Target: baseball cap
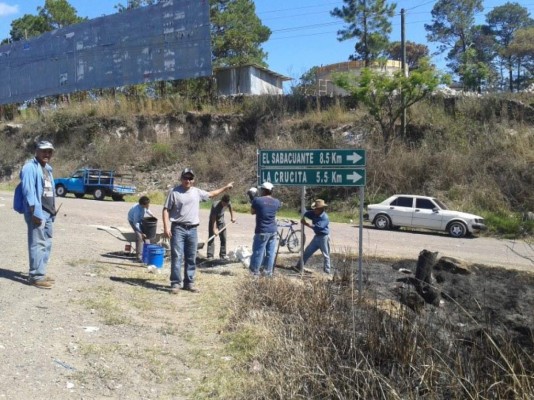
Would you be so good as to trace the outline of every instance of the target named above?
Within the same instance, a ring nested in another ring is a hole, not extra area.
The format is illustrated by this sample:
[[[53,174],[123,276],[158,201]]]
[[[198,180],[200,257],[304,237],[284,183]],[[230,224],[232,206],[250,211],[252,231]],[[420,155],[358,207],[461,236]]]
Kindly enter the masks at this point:
[[[273,190],[273,184],[270,182],[266,182],[268,181],[262,183],[261,188],[266,190],[271,191]]]
[[[49,149],[54,150],[54,147],[51,142],[42,140],[44,141],[38,141],[36,148],[40,150],[42,150]]]
[[[182,170],[181,176],[184,177],[184,176],[189,174],[190,175],[194,177],[195,176],[194,171],[190,168],[186,168]]]

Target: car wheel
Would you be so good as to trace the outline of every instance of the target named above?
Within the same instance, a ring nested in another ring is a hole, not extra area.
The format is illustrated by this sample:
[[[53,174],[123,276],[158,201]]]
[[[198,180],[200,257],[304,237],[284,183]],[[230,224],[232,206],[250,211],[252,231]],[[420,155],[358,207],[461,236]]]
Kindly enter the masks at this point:
[[[95,199],[98,200],[103,200],[105,196],[105,195],[102,189],[96,189],[93,194]]]
[[[63,185],[59,185],[57,186],[56,187],[56,195],[60,197],[65,197],[67,193],[67,192],[64,186]]]
[[[461,222],[453,222],[448,226],[448,230],[449,234],[453,237],[460,238],[465,236],[467,232],[467,228],[465,224]]]
[[[391,225],[391,221],[389,217],[385,215],[381,214],[376,216],[374,222],[374,224],[377,229],[384,230],[390,229]]]
[[[75,193],[75,197],[78,198],[82,198],[84,197],[84,193]]]
[[[124,199],[123,195],[113,194],[112,197],[113,201],[124,201]]]

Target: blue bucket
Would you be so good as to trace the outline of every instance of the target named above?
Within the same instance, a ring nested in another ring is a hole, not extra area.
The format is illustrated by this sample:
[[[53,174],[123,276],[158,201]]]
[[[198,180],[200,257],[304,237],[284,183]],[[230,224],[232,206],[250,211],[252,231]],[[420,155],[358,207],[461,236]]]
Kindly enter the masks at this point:
[[[142,260],[144,264],[148,264],[149,254],[150,253],[149,249],[156,247],[160,247],[159,245],[147,243],[144,243],[143,245]]]
[[[148,248],[148,255],[147,264],[156,266],[158,268],[162,268],[164,260],[165,250],[162,246],[156,245],[150,245]]]

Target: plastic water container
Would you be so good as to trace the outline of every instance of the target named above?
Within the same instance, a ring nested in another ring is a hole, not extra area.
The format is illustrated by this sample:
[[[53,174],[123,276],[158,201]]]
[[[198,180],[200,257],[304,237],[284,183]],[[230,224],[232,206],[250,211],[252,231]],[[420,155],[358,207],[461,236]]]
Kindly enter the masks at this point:
[[[148,249],[155,247],[161,247],[155,244],[144,243],[143,246],[142,259],[143,263],[148,265],[150,263],[148,262],[150,250]]]
[[[165,250],[162,246],[156,245],[150,245],[148,248],[148,253],[147,264],[156,266],[158,268],[162,268],[164,260]]]

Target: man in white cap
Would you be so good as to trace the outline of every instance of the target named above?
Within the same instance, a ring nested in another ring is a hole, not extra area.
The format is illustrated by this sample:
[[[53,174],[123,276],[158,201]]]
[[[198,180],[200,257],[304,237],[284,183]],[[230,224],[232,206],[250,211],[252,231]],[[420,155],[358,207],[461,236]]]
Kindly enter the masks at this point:
[[[256,225],[252,248],[252,252],[249,269],[254,276],[259,276],[261,267],[265,276],[272,276],[276,254],[277,242],[277,233],[276,214],[281,206],[281,202],[272,196],[273,184],[269,182],[265,182],[260,186],[261,196],[253,198],[251,206],[251,213],[256,215]]]
[[[197,229],[199,222],[200,201],[206,201],[232,188],[233,182],[229,183],[225,186],[209,192],[194,187],[195,174],[191,168],[185,168],[181,173],[181,183],[170,191],[165,202],[162,214],[164,235],[171,239],[171,272],[170,276],[171,288],[171,293],[178,293],[180,288],[192,292],[199,292],[194,285],[198,240]],[[181,265],[184,260],[184,268],[183,287],[182,282]]]
[[[305,212],[301,220],[301,223],[306,226],[313,229],[315,236],[305,249],[303,255],[303,263],[305,264],[310,257],[318,250],[320,250],[323,256],[323,271],[328,274],[330,273],[330,258],[329,229],[329,219],[325,209],[327,205],[323,199],[316,199],[311,206],[311,210]],[[295,267],[298,271],[302,271],[303,266],[301,265],[299,260],[299,262]],[[311,220],[311,223],[310,223],[306,220]]]
[[[35,157],[24,165],[20,174],[24,204],[24,216],[27,227],[27,233],[29,257],[29,274],[28,281],[30,285],[43,289],[51,289],[55,280],[46,275],[52,245],[53,225],[56,213],[55,202],[55,187],[52,172],[52,168],[49,163],[54,151],[53,145],[48,141],[39,141],[36,146]]]

